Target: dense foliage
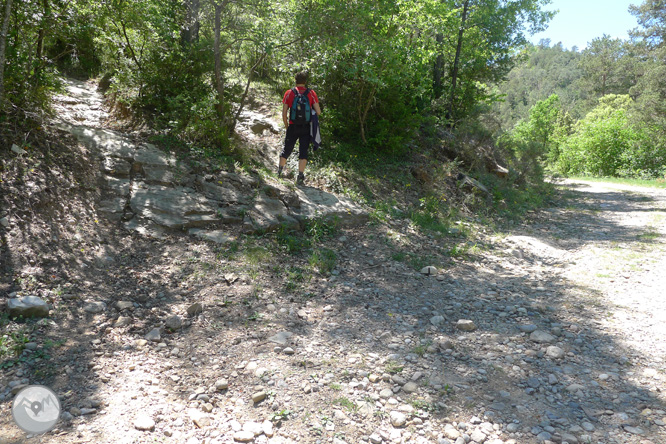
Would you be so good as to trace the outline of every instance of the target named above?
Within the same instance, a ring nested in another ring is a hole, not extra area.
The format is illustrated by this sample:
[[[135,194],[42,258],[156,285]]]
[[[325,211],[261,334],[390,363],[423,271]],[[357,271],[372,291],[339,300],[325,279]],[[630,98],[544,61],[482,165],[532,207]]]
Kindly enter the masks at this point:
[[[280,93],[292,85],[294,72],[303,68],[311,72],[311,81],[324,101],[327,128],[335,140],[366,145],[384,152],[402,152],[426,116],[439,123],[452,125],[474,114],[478,105],[493,99],[487,84],[500,80],[513,67],[515,49],[526,43],[526,33],[542,29],[552,14],[541,10],[550,0],[306,0],[158,0],[4,0],[6,33],[2,35],[0,51],[6,58],[4,77],[0,82],[6,92],[0,99],[4,107],[45,108],[48,91],[55,87],[60,74],[110,79],[110,95],[118,108],[149,116],[157,126],[187,140],[209,146],[224,146],[232,133],[251,80],[267,85],[278,102]]]
[[[494,106],[497,139],[518,161],[519,168],[547,168],[558,173],[647,178],[662,177],[666,174],[666,44],[666,17],[662,2],[648,0],[638,7],[631,7],[641,26],[633,31],[633,41],[624,41],[606,36],[595,39],[582,51],[564,49],[561,44],[551,46],[548,40],[537,46],[529,46],[523,54],[524,59],[507,75],[507,81],[498,86],[505,99]]]
[[[544,167],[563,173],[639,176],[663,176],[666,145],[666,21],[662,1],[648,0],[630,9],[640,23],[630,42],[603,36],[593,40],[581,51],[544,42],[536,46],[527,43],[526,36],[545,27],[552,14],[543,10],[550,0],[245,0],[3,0],[0,35],[0,109],[4,112],[48,110],[49,93],[57,88],[60,75],[101,78],[116,109],[149,118],[156,128],[193,144],[218,150],[228,145],[252,84],[263,89],[277,106],[282,92],[292,85],[294,72],[307,68],[323,103],[326,137],[352,150],[359,147],[385,153],[403,153],[426,128],[433,135],[432,127],[478,128],[473,122],[480,117],[518,170],[539,176]]]

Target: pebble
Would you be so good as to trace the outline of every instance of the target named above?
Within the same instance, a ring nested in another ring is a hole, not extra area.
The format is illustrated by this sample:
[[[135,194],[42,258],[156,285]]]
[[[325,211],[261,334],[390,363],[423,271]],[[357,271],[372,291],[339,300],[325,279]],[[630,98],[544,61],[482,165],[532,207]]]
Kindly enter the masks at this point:
[[[146,334],[145,339],[149,341],[155,342],[159,342],[161,339],[161,333],[159,328],[155,328],[150,331],[150,332]]]
[[[189,306],[186,311],[189,317],[193,317],[203,312],[203,306],[202,304],[197,302]]]
[[[94,301],[92,302],[86,303],[83,308],[84,311],[88,313],[94,314],[98,314],[104,312],[106,309],[106,305],[104,302],[98,301]]]
[[[549,346],[546,351],[546,355],[551,358],[554,359],[561,359],[565,357],[565,352],[562,348],[555,346]]]
[[[181,317],[177,315],[175,315],[168,317],[165,321],[165,327],[168,328],[173,331],[177,331],[181,329],[183,325],[183,321]]]
[[[237,432],[233,435],[234,440],[238,442],[249,442],[253,441],[255,437],[254,433],[253,433],[249,431],[242,430]]]
[[[467,332],[471,332],[476,330],[478,328],[472,320],[464,320],[462,319],[457,321],[456,326],[459,330]]]
[[[229,383],[227,379],[220,379],[215,382],[215,387],[216,391],[223,391],[228,389],[229,385]]]
[[[430,276],[431,275],[435,275],[438,273],[438,269],[436,267],[432,266],[426,266],[420,270],[420,273],[426,275]]]
[[[406,425],[407,420],[407,416],[403,413],[399,411],[391,411],[390,416],[390,421],[393,426],[394,427],[398,428],[403,427]]]
[[[256,404],[266,399],[267,395],[267,393],[263,391],[259,391],[261,392],[257,392],[252,395],[252,402]]]
[[[551,334],[540,330],[536,330],[530,334],[530,338],[533,342],[542,343],[552,343],[556,341],[556,337],[552,335]]]
[[[416,393],[414,392],[418,391],[418,384],[412,381],[405,383],[404,385],[401,389],[407,393]]]
[[[146,415],[141,415],[136,418],[134,422],[134,426],[137,430],[144,431],[153,431],[155,427],[155,421],[150,417]]]

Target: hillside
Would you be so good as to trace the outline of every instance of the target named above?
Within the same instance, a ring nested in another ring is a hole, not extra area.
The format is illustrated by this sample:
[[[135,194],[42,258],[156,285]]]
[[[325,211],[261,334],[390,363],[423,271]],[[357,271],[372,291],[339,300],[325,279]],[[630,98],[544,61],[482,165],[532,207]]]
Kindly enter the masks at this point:
[[[36,295],[49,304],[49,316],[34,320],[0,316],[0,443],[104,443],[431,443],[526,444],[546,442],[666,443],[664,308],[660,301],[663,282],[666,196],[662,190],[611,188],[603,184],[565,183],[549,207],[531,213],[528,220],[493,228],[470,212],[444,232],[425,229],[414,222],[400,202],[383,212],[334,191],[314,168],[311,183],[301,188],[257,169],[235,165],[227,169],[153,145],[149,131],[115,129],[95,85],[70,82],[67,93],[56,100],[59,118],[40,128],[42,146],[19,145],[2,160],[2,300]],[[56,428],[43,437],[27,436],[11,421],[13,396],[27,384],[45,384],[57,393],[64,411]],[[246,145],[275,147],[280,141],[266,109],[249,111],[241,129]],[[454,188],[447,197],[460,202],[480,192]]]

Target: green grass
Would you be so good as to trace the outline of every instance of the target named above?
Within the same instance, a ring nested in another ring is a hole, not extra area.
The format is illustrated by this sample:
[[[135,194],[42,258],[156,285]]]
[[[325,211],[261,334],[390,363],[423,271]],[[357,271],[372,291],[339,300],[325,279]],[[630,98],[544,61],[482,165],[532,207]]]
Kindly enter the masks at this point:
[[[355,412],[358,410],[358,406],[352,401],[345,397],[336,398],[333,402],[334,405],[339,405],[344,408],[351,412]]]
[[[655,188],[666,188],[666,178],[660,179],[641,179],[619,178],[603,177],[605,178],[578,176],[573,176],[569,179],[576,180],[580,180],[599,183],[608,183]]]

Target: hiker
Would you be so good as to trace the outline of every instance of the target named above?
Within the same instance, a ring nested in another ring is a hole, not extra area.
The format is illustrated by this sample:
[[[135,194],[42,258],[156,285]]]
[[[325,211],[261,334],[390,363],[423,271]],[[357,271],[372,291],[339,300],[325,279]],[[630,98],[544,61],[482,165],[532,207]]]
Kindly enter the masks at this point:
[[[299,160],[298,167],[299,171],[296,183],[302,185],[305,179],[304,173],[307,162],[309,145],[312,139],[311,134],[311,124],[313,117],[312,108],[317,115],[313,118],[318,122],[318,117],[321,113],[318,98],[315,91],[306,87],[308,73],[299,71],[295,76],[296,87],[285,92],[283,100],[283,121],[287,129],[283,151],[280,155],[278,170],[278,177],[281,177],[288,158],[295,146],[297,139],[299,143]],[[319,131],[316,125],[315,131]]]

